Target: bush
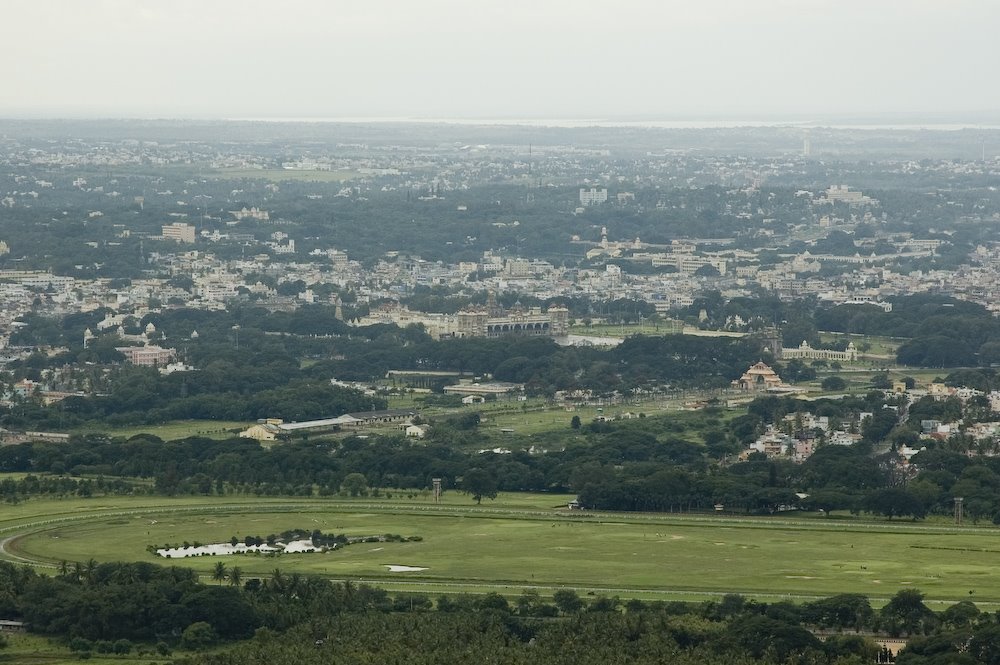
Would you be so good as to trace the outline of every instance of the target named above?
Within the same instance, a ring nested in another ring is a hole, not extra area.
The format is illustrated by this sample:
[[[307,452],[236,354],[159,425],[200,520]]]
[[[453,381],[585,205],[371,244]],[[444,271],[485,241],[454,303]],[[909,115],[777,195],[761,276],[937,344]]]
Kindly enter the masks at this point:
[[[70,650],[78,652],[90,651],[92,649],[93,645],[91,641],[80,637],[75,637],[69,643]]]
[[[194,650],[200,649],[209,646],[215,642],[217,638],[217,634],[210,624],[206,622],[196,622],[189,625],[183,632],[181,638],[181,644],[182,648]]]

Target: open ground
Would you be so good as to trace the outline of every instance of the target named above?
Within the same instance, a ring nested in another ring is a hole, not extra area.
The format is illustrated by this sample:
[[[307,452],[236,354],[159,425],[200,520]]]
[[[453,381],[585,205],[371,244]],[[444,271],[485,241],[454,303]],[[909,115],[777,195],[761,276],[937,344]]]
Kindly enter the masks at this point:
[[[221,168],[204,173],[208,176],[224,179],[260,179],[272,182],[295,181],[338,182],[354,179],[360,177],[361,173],[351,170],[263,169],[237,168]]]
[[[514,596],[531,587],[545,594],[563,587],[620,597],[698,599],[734,592],[760,598],[810,599],[845,592],[865,593],[878,605],[902,588],[919,588],[933,601],[950,604],[964,599],[1000,605],[1000,580],[992,573],[1000,562],[1000,530],[992,527],[956,527],[943,522],[922,523],[791,517],[756,518],[735,516],[663,514],[614,514],[564,510],[566,496],[519,494],[501,495],[496,502],[477,507],[465,495],[450,493],[436,506],[427,495],[396,495],[392,498],[345,500],[240,500],[236,498],[124,498],[27,502],[9,509],[0,520],[4,557],[54,567],[61,561],[142,561],[190,566],[207,578],[217,560],[242,569],[245,577],[268,577],[275,569],[374,583],[392,590],[419,590],[430,594],[495,590]],[[147,545],[221,542],[250,535],[265,536],[292,528],[314,529],[357,536],[391,533],[422,538],[420,542],[359,543],[325,554],[205,556],[170,561],[146,552]],[[389,565],[425,567],[426,571],[390,573]]]

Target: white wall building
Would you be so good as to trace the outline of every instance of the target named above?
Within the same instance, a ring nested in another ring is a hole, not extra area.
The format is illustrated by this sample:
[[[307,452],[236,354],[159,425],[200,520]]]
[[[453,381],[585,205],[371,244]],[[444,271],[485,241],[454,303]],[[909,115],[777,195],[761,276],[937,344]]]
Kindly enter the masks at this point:
[[[162,225],[162,235],[165,240],[173,240],[180,243],[186,243],[191,244],[195,243],[195,226],[180,222],[175,222],[168,225]]]
[[[579,199],[582,206],[588,206],[602,204],[606,202],[608,198],[608,192],[606,188],[600,188],[592,187],[588,189],[582,187],[579,191]]]

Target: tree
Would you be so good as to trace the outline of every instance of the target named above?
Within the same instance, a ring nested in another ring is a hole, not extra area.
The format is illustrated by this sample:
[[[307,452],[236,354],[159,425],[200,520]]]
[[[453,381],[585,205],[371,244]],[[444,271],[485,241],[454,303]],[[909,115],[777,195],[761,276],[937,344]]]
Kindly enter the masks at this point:
[[[355,472],[347,475],[341,484],[341,488],[346,491],[352,496],[362,496],[367,494],[368,486],[367,478],[363,474]]]
[[[822,628],[836,628],[840,629],[849,628],[860,630],[872,627],[875,615],[866,596],[859,594],[840,594],[808,603],[803,608],[803,620]]]
[[[887,371],[876,372],[872,377],[871,382],[872,387],[881,390],[888,390],[892,388],[892,382]]]
[[[821,381],[821,386],[824,390],[837,391],[844,390],[847,386],[847,382],[842,378],[838,376],[828,376]]]
[[[828,518],[832,511],[849,509],[853,507],[855,503],[855,497],[847,492],[840,491],[836,489],[828,489],[824,488],[813,492],[800,503],[805,510],[812,510],[823,511]]]
[[[479,609],[487,610],[488,609],[495,610],[506,613],[510,611],[509,603],[505,597],[495,592],[491,592],[483,596],[476,602]]]
[[[570,426],[574,430],[579,430],[581,426],[581,420],[579,415],[574,415],[571,420]]]
[[[968,652],[977,659],[977,662],[987,665],[1000,665],[1000,626],[994,625],[988,625],[979,627],[968,644]]]
[[[237,566],[233,566],[229,574],[229,581],[230,585],[235,587],[239,587],[242,581],[242,570]]]
[[[784,662],[792,654],[800,654],[808,650],[820,651],[822,643],[805,628],[768,617],[756,615],[739,617],[730,623],[727,637],[757,660],[763,658],[766,653],[772,653],[777,662]]]
[[[575,591],[570,589],[559,589],[553,595],[553,600],[561,613],[566,614],[574,614],[579,612],[583,607],[583,602]]]
[[[461,485],[463,491],[471,495],[474,500],[480,505],[483,498],[495,499],[498,493],[498,484],[495,478],[487,471],[478,467],[469,470],[464,474]]]
[[[921,519],[926,516],[926,510],[920,499],[907,490],[899,488],[888,488],[875,491],[866,496],[863,502],[864,508],[869,512],[887,516],[890,520],[895,516],[911,516],[915,519]]]
[[[937,624],[938,620],[934,612],[923,603],[923,593],[916,589],[903,589],[896,593],[893,597],[880,611],[880,617],[885,628],[892,634],[897,635],[901,632],[911,634],[919,632],[923,632]]]
[[[212,575],[212,579],[216,581],[220,584],[227,578],[226,564],[221,561],[217,561],[213,569]]]
[[[270,582],[270,586],[273,591],[280,593],[284,591],[287,585],[286,577],[279,568],[275,568],[272,572]]]
[[[88,639],[80,637],[74,637],[69,643],[69,647],[72,651],[81,652],[88,652],[93,648],[93,643]]]
[[[958,628],[965,628],[974,625],[981,613],[973,602],[966,600],[951,606],[940,614],[941,622],[946,626],[953,629]]]
[[[181,636],[181,646],[186,649],[196,650],[204,648],[214,643],[217,639],[217,634],[210,624],[206,622],[201,621],[190,624],[183,632]]]

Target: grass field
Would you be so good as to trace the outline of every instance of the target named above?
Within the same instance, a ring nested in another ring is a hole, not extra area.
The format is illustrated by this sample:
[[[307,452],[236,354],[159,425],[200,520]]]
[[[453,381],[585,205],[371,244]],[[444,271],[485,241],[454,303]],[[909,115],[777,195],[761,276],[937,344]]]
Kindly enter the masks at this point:
[[[152,434],[166,440],[178,439],[193,436],[201,436],[214,439],[225,439],[233,436],[232,430],[243,430],[251,423],[231,421],[191,420],[166,422],[159,425],[141,425],[122,427],[90,427],[73,430],[73,434],[103,433],[113,436],[129,437],[142,433]]]
[[[899,346],[907,340],[900,338],[854,334],[850,334],[830,332],[819,332],[820,339],[824,342],[831,342],[846,338],[854,342],[855,346],[859,346],[863,343],[867,343],[871,348],[865,354],[876,356],[883,356],[895,358],[895,354]]]
[[[0,653],[0,662],[39,665],[78,665],[81,661],[79,655],[56,641],[43,637],[26,633],[12,633],[7,635],[9,646]],[[171,657],[151,654],[139,655],[138,650],[152,651],[151,645],[135,645],[135,650],[130,655],[107,655],[94,653],[88,656],[87,662],[96,665],[125,665],[145,663],[162,663],[173,660]]]
[[[661,399],[640,401],[634,404],[616,404],[603,407],[593,406],[578,406],[567,408],[550,408],[542,410],[510,411],[494,413],[483,413],[483,421],[479,429],[494,436],[502,436],[502,430],[512,430],[511,437],[536,434],[554,430],[570,430],[572,417],[579,416],[582,424],[587,424],[599,417],[614,418],[630,412],[635,417],[641,413],[650,416],[661,416],[671,414],[679,421],[684,422],[692,417],[690,412],[681,411],[680,400]],[[720,414],[720,419],[727,420],[737,414],[728,411]]]
[[[9,509],[0,520],[6,555],[38,562],[136,560],[191,566],[207,577],[216,560],[241,567],[246,577],[267,576],[275,569],[374,582],[391,589],[439,592],[496,590],[513,595],[533,586],[544,592],[563,586],[624,597],[663,598],[699,598],[733,591],[757,597],[804,599],[844,592],[866,593],[878,603],[903,588],[919,588],[933,601],[953,602],[970,597],[978,603],[1000,603],[1000,579],[992,573],[1000,562],[1000,530],[993,528],[957,528],[942,522],[930,524],[811,518],[743,518],[732,516],[649,514],[601,514],[563,510],[567,497],[531,494],[504,495],[477,508],[468,497],[451,491],[437,507],[426,497],[347,501],[301,500],[262,500],[252,503],[236,499],[156,498],[27,502]],[[423,537],[423,542],[356,544],[332,553],[271,556],[253,555],[190,558],[170,561],[148,554],[146,545],[223,542],[232,536],[265,535],[293,527],[356,535],[396,534]],[[389,573],[389,564],[425,567],[423,572]]]

